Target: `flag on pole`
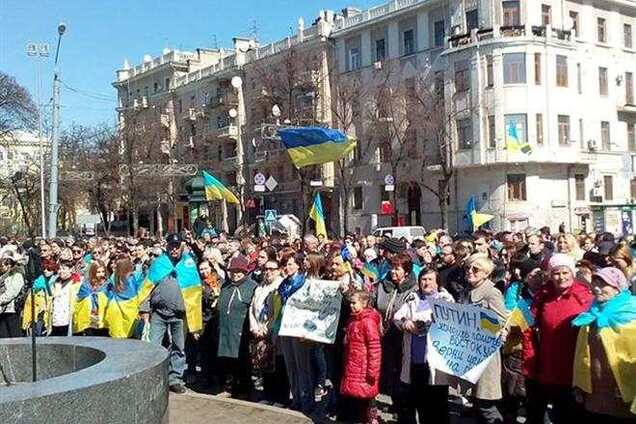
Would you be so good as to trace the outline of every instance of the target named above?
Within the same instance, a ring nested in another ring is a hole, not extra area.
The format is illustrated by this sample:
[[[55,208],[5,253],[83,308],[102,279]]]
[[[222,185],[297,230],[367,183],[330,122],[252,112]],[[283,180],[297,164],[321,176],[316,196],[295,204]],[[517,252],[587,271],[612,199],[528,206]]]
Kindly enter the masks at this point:
[[[322,235],[326,237],[327,235],[324,214],[320,194],[318,191],[314,197],[314,201],[309,215],[311,219],[315,221],[315,232],[317,236]]]
[[[203,176],[206,200],[210,201],[213,200],[225,200],[229,203],[233,203],[238,204],[240,203],[237,197],[226,187],[218,180],[206,171],[202,171],[202,176]]]
[[[286,128],[278,130],[278,134],[290,157],[295,167],[299,168],[311,165],[316,165],[339,160],[351,152],[356,147],[356,140],[344,134],[342,131],[328,128],[314,127],[302,127],[300,128]]]
[[[532,149],[530,145],[526,142],[521,141],[518,133],[517,128],[516,122],[508,122],[506,130],[506,149],[512,152],[521,152],[525,154],[529,154],[532,153]]]
[[[488,222],[494,218],[494,216],[489,214],[478,213],[476,209],[476,204],[474,196],[471,196],[467,204],[466,209],[466,215],[469,222],[469,226],[471,227],[471,231],[475,231],[482,225]]]

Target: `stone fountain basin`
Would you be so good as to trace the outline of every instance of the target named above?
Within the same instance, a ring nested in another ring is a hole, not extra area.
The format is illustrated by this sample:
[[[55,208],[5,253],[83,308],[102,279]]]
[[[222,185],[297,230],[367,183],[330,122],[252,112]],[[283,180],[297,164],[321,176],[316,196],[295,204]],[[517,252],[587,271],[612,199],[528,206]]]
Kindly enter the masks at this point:
[[[159,346],[136,340],[125,340],[97,337],[50,337],[37,339],[37,356],[38,382],[31,382],[31,338],[0,339],[0,366],[5,373],[0,372],[0,421],[4,423],[98,423],[147,424],[168,422],[167,351]]]

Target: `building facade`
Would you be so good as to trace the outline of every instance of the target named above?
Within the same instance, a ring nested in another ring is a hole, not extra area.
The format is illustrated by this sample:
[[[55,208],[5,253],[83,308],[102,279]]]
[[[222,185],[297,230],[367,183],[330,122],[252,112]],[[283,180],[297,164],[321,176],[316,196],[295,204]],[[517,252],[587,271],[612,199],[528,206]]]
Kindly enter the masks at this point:
[[[634,104],[634,73],[636,69],[633,29],[636,24],[636,2],[616,1],[455,1],[405,0],[393,2],[337,19],[333,34],[339,71],[344,74],[374,72],[379,61],[399,60],[404,76],[443,77],[447,113],[454,118],[453,176],[449,228],[462,230],[465,205],[473,195],[481,211],[495,215],[494,229],[511,229],[548,225],[555,230],[562,223],[569,229],[606,229],[618,233],[622,232],[617,217],[634,203],[634,169],[636,108]],[[418,181],[434,181],[440,178],[437,164],[424,157],[410,160],[398,181],[406,188],[398,191],[397,207],[403,222],[433,227],[441,225],[436,197],[426,190],[416,188]],[[348,200],[354,228],[366,231],[389,222],[391,217],[379,213],[381,201],[387,197],[382,188],[388,170],[385,164],[379,161],[360,173],[356,193]],[[511,131],[532,147],[532,153],[515,152],[505,148]],[[419,174],[417,163],[424,162],[424,170]]]

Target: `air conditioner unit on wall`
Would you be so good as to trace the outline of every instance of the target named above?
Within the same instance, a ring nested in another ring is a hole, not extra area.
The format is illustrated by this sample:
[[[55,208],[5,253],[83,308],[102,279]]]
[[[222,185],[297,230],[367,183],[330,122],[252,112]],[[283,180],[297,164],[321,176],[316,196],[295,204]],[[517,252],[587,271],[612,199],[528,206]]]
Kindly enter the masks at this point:
[[[596,140],[592,139],[591,139],[587,141],[587,145],[589,150],[592,151],[596,151],[598,147]]]

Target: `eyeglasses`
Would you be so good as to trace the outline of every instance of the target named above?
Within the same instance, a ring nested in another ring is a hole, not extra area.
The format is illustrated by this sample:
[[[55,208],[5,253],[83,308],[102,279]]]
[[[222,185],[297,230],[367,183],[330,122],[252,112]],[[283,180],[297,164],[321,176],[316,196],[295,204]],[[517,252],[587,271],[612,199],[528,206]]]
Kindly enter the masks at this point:
[[[80,250],[73,250],[73,252],[72,250],[73,254],[80,254],[83,252]]]
[[[478,267],[475,266],[465,267],[465,272],[470,273],[468,272],[475,274],[482,271],[482,269]]]
[[[274,271],[279,269],[276,267],[267,267],[263,269],[266,271]]]

